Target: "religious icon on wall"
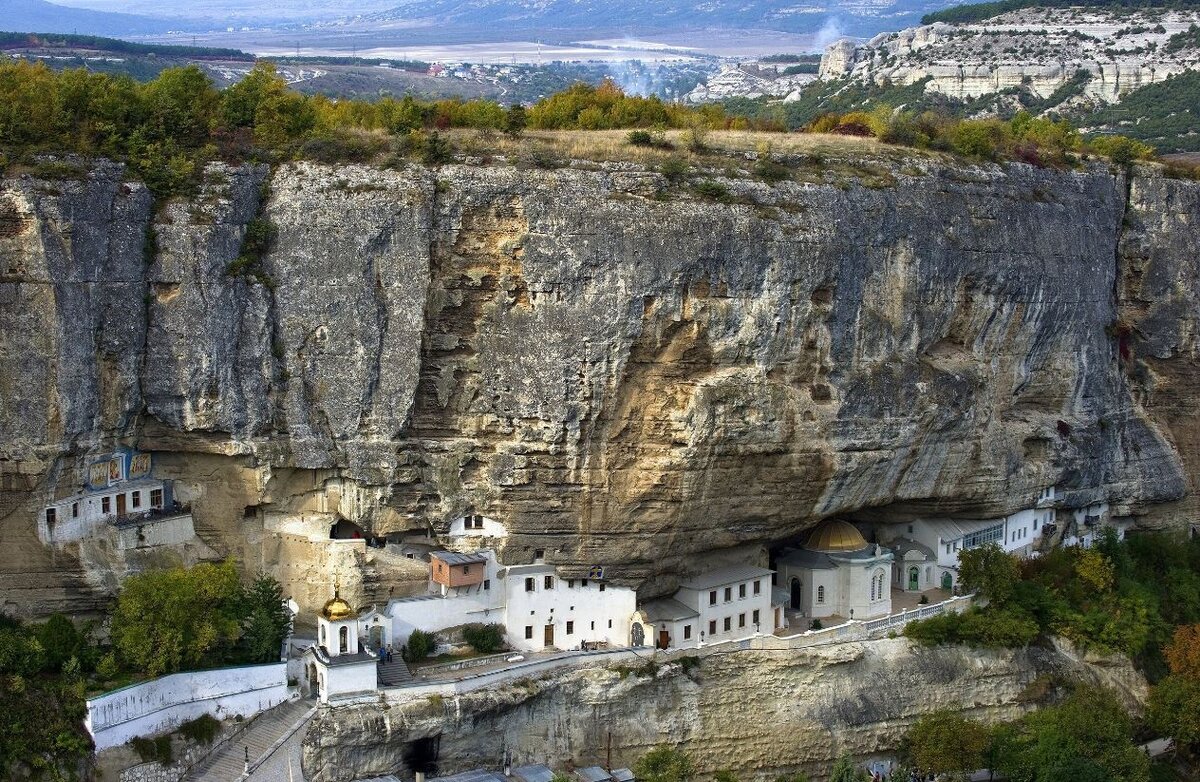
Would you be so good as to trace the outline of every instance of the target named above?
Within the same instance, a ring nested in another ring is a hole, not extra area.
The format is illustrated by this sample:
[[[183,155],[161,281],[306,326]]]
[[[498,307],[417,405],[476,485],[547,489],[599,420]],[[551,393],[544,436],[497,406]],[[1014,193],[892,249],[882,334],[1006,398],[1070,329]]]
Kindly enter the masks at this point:
[[[149,475],[151,466],[151,455],[147,453],[137,453],[132,456],[130,464],[129,475],[130,480],[146,477]]]
[[[110,483],[120,482],[123,478],[123,458],[120,456],[116,456],[108,461],[108,479]]]
[[[108,462],[97,462],[90,465],[88,482],[90,486],[97,487],[107,486],[108,481],[108,475],[109,467]]]

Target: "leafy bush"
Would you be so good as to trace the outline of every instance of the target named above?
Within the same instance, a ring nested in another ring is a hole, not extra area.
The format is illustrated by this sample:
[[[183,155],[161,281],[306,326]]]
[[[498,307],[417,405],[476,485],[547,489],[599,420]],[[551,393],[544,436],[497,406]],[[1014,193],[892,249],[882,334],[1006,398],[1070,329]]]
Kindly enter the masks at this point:
[[[176,733],[193,742],[206,745],[211,744],[219,733],[221,728],[221,722],[209,714],[204,714],[197,718],[183,723],[178,728]]]
[[[653,139],[649,131],[643,130],[635,130],[628,133],[627,138],[627,142],[634,146],[640,146],[649,147],[653,145]]]
[[[679,181],[687,177],[691,169],[686,160],[678,156],[669,156],[659,164],[659,172],[669,180],[674,181]]]
[[[726,186],[718,182],[710,180],[706,180],[695,184],[694,189],[695,193],[704,199],[721,202],[729,202],[732,198],[730,191]]]
[[[1125,136],[1112,135],[1092,138],[1089,144],[1093,151],[1108,158],[1117,165],[1128,165],[1137,160],[1147,160],[1155,157],[1155,149],[1147,144]]]
[[[173,758],[170,735],[164,735],[153,738],[136,737],[127,742],[143,762],[157,762],[164,765],[170,764]]]
[[[502,626],[497,624],[474,624],[463,627],[463,636],[465,641],[481,654],[487,654],[501,649],[504,643],[504,635]]]
[[[642,782],[689,782],[695,774],[694,764],[686,753],[670,745],[660,745],[649,751],[635,762],[633,770],[636,778]]]
[[[759,158],[756,162],[753,169],[753,173],[761,179],[769,183],[776,183],[788,179],[791,173],[788,167],[775,161],[768,156],[764,155]]]
[[[426,658],[433,652],[436,647],[436,639],[434,635],[415,628],[410,635],[406,645],[407,655],[407,660],[411,662],[418,662]]]

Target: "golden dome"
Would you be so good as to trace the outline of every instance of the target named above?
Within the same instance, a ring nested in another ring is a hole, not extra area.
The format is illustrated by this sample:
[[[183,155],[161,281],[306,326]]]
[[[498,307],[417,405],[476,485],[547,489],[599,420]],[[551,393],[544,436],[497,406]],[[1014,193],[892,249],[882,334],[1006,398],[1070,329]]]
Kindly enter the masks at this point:
[[[852,525],[844,521],[836,520],[824,523],[812,533],[804,547],[809,550],[825,553],[847,552],[860,550],[868,545],[860,532]]]
[[[333,621],[357,618],[357,612],[345,601],[340,598],[335,588],[335,596],[324,604],[321,614],[327,619]]]

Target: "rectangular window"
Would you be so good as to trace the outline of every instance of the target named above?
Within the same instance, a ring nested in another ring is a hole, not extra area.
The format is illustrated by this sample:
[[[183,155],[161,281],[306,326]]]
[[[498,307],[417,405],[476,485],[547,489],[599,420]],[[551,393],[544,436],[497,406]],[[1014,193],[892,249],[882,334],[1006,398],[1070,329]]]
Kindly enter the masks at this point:
[[[568,588],[570,589],[574,588],[574,580],[572,579],[568,579],[567,584]]]
[[[753,594],[757,596],[761,594],[761,581],[756,580],[753,584]]]
[[[605,583],[601,582],[599,585],[599,590],[600,592],[604,592],[606,588],[606,587]]]
[[[163,491],[160,489],[152,489],[150,492],[150,504],[152,508],[158,509],[163,507]]]
[[[470,572],[470,566],[468,565],[464,565],[463,567],[462,565],[463,573],[464,574],[469,574]]]
[[[746,625],[746,613],[740,613],[738,619],[738,627],[743,629]]]
[[[485,579],[483,582],[483,589],[486,590],[490,590],[490,579]]]
[[[566,621],[566,634],[569,635],[573,634],[574,630],[574,621]]]
[[[909,534],[912,534],[914,529],[912,524],[907,525],[907,530]]]
[[[709,623],[709,629],[708,631],[710,636],[716,635],[717,629],[717,624],[715,620],[711,620]]]
[[[744,599],[747,595],[746,584],[742,583],[744,584],[739,584],[738,589],[739,593],[738,595],[739,599]]]
[[[533,639],[533,626],[525,626],[525,639]]]
[[[77,518],[79,514],[79,503],[73,501],[71,511],[72,509],[72,518]]]
[[[968,549],[977,547],[992,542],[1003,541],[1004,522],[964,536],[962,543],[964,549]]]
[[[610,619],[608,621],[608,628],[611,629],[613,625],[613,621],[614,620]]]
[[[525,580],[525,592],[531,592],[535,591],[535,580],[531,577],[527,577]]]
[[[686,640],[691,638],[692,634],[692,627],[690,624],[684,626],[683,633],[683,638]]]
[[[544,559],[544,549],[535,549],[534,556],[535,560],[539,560]]]
[[[550,590],[554,588],[554,583],[553,576],[548,575],[544,577],[544,589]]]
[[[101,500],[102,513],[106,514],[111,512],[111,498],[108,496],[103,496]]]
[[[725,632],[729,632],[731,629],[731,623],[732,617],[725,617],[723,621],[723,628]]]
[[[137,508],[141,507],[141,491],[133,491],[131,494],[131,508]]]
[[[732,602],[732,587],[725,587],[724,592],[724,602]]]
[[[716,605],[718,601],[718,595],[717,591],[713,590],[714,591],[710,591],[709,597],[710,605]]]
[[[752,614],[752,619],[753,623],[757,626],[760,622],[760,610],[754,610]]]
[[[596,622],[592,621],[590,623],[590,628],[591,630],[595,630],[595,623]]]
[[[53,525],[56,521],[56,508],[47,508],[45,512],[46,519],[47,525]]]

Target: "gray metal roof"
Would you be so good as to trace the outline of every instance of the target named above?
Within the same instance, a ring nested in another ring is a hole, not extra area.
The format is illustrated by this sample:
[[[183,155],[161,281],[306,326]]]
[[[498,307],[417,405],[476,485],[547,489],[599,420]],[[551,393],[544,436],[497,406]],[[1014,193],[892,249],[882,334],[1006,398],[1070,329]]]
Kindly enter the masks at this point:
[[[797,549],[776,557],[776,565],[786,565],[810,569],[835,569],[838,565],[832,561],[827,554],[803,549]]]
[[[895,539],[890,542],[888,547],[893,550],[898,559],[902,559],[904,554],[913,550],[918,551],[930,560],[936,559],[934,552],[927,546],[911,539],[901,537]]]
[[[701,573],[683,582],[682,587],[692,589],[708,589],[713,587],[729,585],[771,575],[773,571],[761,567],[749,565],[733,565]]]
[[[675,621],[686,619],[695,618],[699,616],[698,612],[671,598],[664,598],[643,603],[640,607],[650,622]]]
[[[511,770],[511,776],[523,782],[551,782],[554,775],[550,768],[544,765],[539,764],[516,767]]]
[[[486,558],[483,554],[475,553],[467,554],[463,553],[446,551],[432,551],[430,556],[438,559],[450,565],[460,565],[486,562]]]
[[[611,775],[604,769],[598,766],[594,766],[575,770],[575,776],[582,782],[607,782],[612,779]]]
[[[478,768],[467,771],[447,776],[433,778],[428,782],[507,782],[504,776],[481,768]]]
[[[634,774],[630,769],[626,768],[612,770],[611,775],[616,782],[634,782]]]

